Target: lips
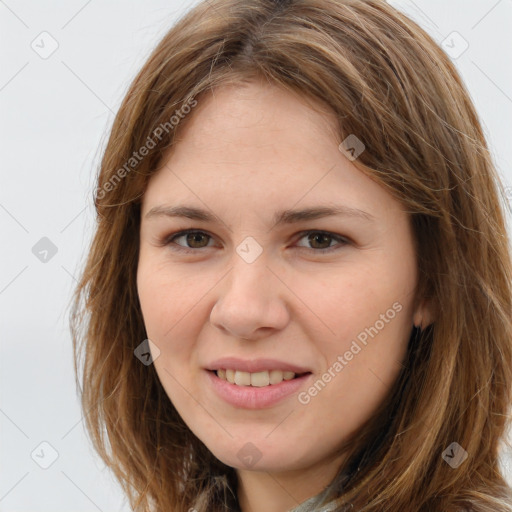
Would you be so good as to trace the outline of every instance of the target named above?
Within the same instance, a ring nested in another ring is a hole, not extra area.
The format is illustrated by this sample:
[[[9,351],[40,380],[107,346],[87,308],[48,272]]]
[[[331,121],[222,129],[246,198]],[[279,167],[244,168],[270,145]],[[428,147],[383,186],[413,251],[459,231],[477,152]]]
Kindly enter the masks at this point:
[[[312,372],[309,368],[288,362],[275,359],[263,358],[248,360],[241,359],[234,357],[224,357],[211,362],[204,368],[211,371],[216,371],[220,369],[231,369],[237,371],[251,373],[255,373],[267,371],[278,370],[284,372],[292,372],[297,375]]]
[[[252,409],[262,409],[276,406],[283,401],[292,397],[308,384],[314,378],[311,372],[306,373],[289,380],[282,380],[280,383],[261,386],[245,385],[239,385],[220,378],[215,371],[205,369],[203,373],[205,386],[208,393],[212,391],[214,395],[235,408]]]
[[[310,368],[287,361],[268,358],[261,358],[248,360],[235,357],[225,357],[213,361],[204,367],[204,373],[208,388],[213,390],[216,395],[226,402],[238,408],[257,409],[271,407],[275,405],[296,393],[314,377]]]

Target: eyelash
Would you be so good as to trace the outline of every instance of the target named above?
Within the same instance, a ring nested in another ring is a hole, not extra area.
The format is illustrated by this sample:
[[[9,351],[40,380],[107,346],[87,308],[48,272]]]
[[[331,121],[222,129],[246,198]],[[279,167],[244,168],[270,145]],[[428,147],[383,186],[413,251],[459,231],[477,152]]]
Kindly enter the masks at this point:
[[[204,231],[192,229],[188,229],[170,235],[164,238],[161,242],[162,246],[176,245],[172,249],[180,252],[189,253],[196,252],[200,250],[206,249],[209,247],[195,248],[188,248],[175,243],[174,240],[183,236],[190,234],[202,234],[208,237],[213,238],[211,235]],[[349,240],[345,238],[330,232],[319,230],[310,230],[298,233],[300,234],[299,240],[312,233],[317,234],[326,235],[344,246],[350,244]],[[300,249],[304,249],[323,254],[332,252],[340,249],[341,247],[334,246],[323,249],[317,249],[305,247],[299,247]]]

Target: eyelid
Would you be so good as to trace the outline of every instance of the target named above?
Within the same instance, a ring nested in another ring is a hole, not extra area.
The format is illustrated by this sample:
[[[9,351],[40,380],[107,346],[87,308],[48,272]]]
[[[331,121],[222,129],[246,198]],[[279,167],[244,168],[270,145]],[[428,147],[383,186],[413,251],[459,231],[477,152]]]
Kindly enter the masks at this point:
[[[338,250],[345,246],[353,243],[349,238],[329,231],[318,229],[308,229],[295,234],[296,242],[305,236],[311,233],[327,235],[339,244],[323,249],[317,249],[300,246],[297,248],[306,250],[309,252],[324,254]],[[172,233],[161,240],[158,245],[163,246],[175,245],[172,249],[179,252],[192,253],[196,253],[212,246],[209,246],[198,248],[190,248],[174,243],[173,240],[192,233],[201,233],[213,239],[216,238],[206,230],[194,228],[191,228]]]
[[[192,228],[174,232],[169,235],[164,237],[160,240],[159,245],[164,246],[175,245],[177,248],[172,250],[182,250],[185,252],[196,252],[211,247],[211,246],[206,247],[198,249],[190,248],[174,243],[173,240],[182,236],[193,233],[200,233],[208,236],[213,240],[215,237],[207,231],[203,229],[196,229]]]
[[[297,233],[295,244],[300,240],[307,235],[312,233],[317,234],[326,235],[332,239],[335,244],[329,247],[322,249],[317,249],[308,247],[300,246],[295,246],[300,250],[306,251],[311,254],[315,254],[326,255],[334,252],[339,251],[345,247],[352,244],[351,240],[344,236],[329,231],[318,229],[309,229]]]

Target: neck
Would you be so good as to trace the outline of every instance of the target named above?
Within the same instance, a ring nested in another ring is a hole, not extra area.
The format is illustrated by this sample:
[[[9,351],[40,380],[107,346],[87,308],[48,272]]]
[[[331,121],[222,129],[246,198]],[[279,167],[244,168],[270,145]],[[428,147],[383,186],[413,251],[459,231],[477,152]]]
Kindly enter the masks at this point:
[[[327,464],[323,461],[319,464],[306,469],[278,472],[237,470],[238,482],[238,500],[242,512],[286,512],[323,491],[334,479],[342,462],[342,457],[338,456]]]

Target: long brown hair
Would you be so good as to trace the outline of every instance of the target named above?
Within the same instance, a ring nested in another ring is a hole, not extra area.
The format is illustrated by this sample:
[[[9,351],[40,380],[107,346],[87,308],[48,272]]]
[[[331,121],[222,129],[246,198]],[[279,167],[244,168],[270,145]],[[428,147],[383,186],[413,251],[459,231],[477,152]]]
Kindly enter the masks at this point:
[[[348,474],[337,493],[340,510],[377,511],[504,511],[512,511],[512,497],[499,468],[499,449],[507,431],[512,389],[512,265],[504,215],[505,194],[490,155],[478,116],[461,79],[452,62],[423,29],[382,0],[206,0],[187,13],[163,38],[134,80],[116,116],[102,161],[95,196],[97,228],[75,296],[71,320],[77,377],[82,377],[81,396],[86,425],[95,448],[122,484],[134,510],[163,512],[197,510],[219,511],[236,509],[236,471],[217,460],[181,419],[159,381],[153,365],[145,366],[133,352],[147,338],[136,289],[141,201],[146,185],[179,131],[194,114],[192,105],[215,87],[260,78],[303,96],[322,101],[339,119],[339,142],[354,133],[367,149],[352,163],[391,193],[408,211],[413,225],[419,272],[418,297],[430,299],[435,312],[435,322],[411,338],[403,370],[385,401],[346,447],[347,461],[336,479]],[[468,454],[467,460],[454,470],[442,455],[456,441]]]

